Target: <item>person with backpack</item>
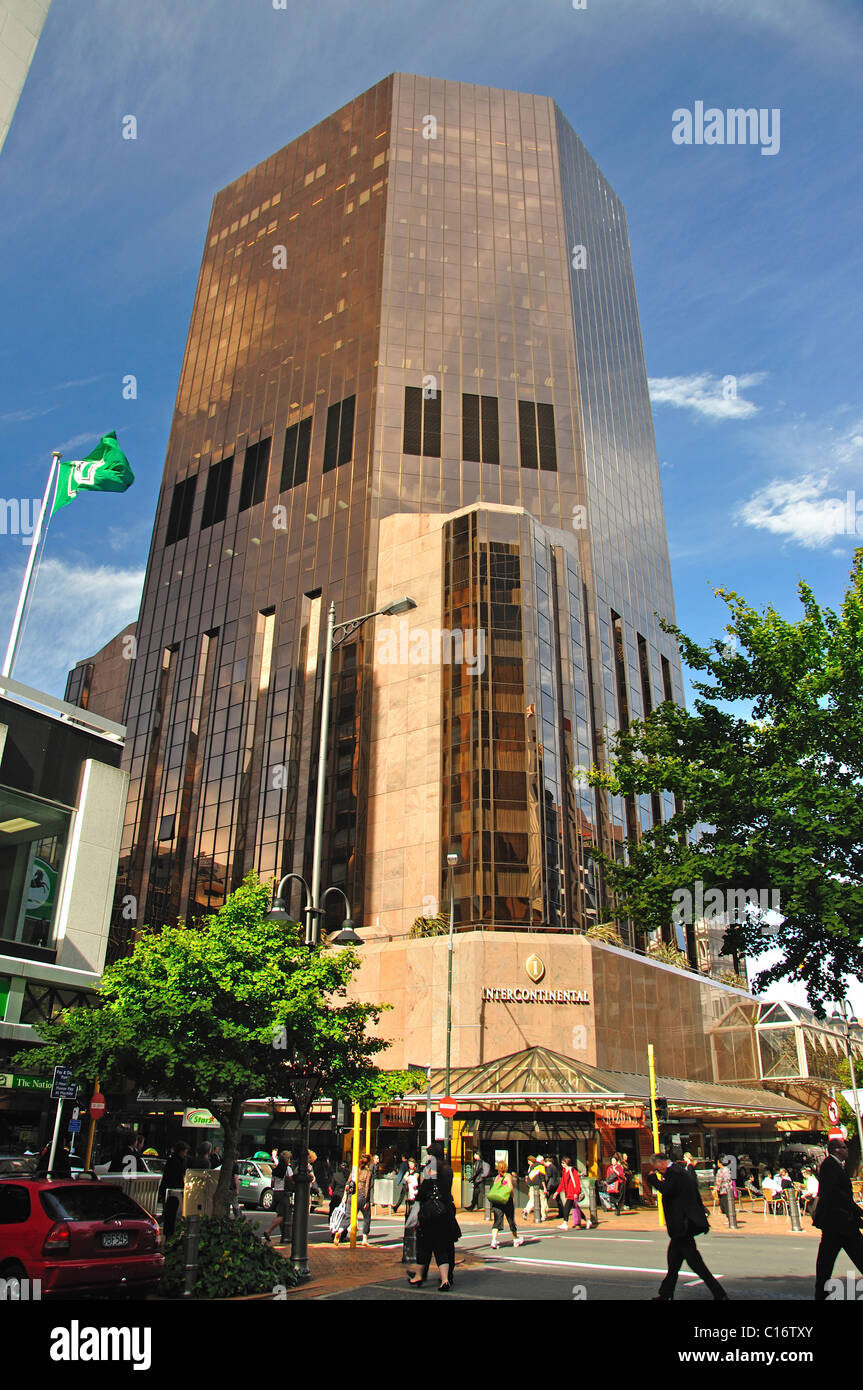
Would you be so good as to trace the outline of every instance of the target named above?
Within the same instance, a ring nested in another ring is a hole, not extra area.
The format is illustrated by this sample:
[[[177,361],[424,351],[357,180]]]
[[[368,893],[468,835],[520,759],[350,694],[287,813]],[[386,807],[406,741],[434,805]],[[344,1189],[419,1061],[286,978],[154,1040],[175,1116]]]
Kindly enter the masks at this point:
[[[455,1261],[455,1242],[461,1236],[452,1195],[453,1169],[445,1159],[443,1142],[435,1140],[428,1148],[426,1161],[417,1193],[417,1205],[419,1216],[417,1231],[417,1265],[412,1269],[409,1284],[416,1286],[425,1283],[432,1258],[437,1262],[440,1279],[439,1292],[452,1290]]]
[[[528,1173],[529,1195],[523,1214],[525,1221],[532,1210],[535,1224],[547,1220],[548,1201],[545,1188],[546,1180],[546,1167],[544,1159],[540,1156],[528,1156]]]
[[[515,1177],[508,1170],[506,1160],[499,1160],[496,1165],[496,1175],[488,1192],[488,1199],[491,1207],[494,1223],[491,1241],[491,1249],[498,1250],[498,1233],[502,1231],[505,1218],[513,1237],[513,1247],[523,1244],[524,1238],[519,1236],[514,1216]]]

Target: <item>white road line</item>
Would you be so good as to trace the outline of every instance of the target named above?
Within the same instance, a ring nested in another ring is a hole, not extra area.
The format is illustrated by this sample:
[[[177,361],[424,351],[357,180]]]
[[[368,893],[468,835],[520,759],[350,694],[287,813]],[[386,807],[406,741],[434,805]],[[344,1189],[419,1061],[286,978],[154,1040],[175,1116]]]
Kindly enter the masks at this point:
[[[527,1259],[523,1257],[506,1256],[501,1259],[496,1257],[487,1261],[489,1265],[512,1263],[525,1263],[531,1265],[553,1265],[565,1268],[581,1268],[632,1273],[645,1273],[667,1275],[667,1268],[658,1269],[652,1268],[596,1264],[578,1261],[564,1261],[540,1259]],[[692,1273],[681,1270],[679,1276],[698,1282],[700,1277]],[[718,1279],[724,1277],[717,1274]]]

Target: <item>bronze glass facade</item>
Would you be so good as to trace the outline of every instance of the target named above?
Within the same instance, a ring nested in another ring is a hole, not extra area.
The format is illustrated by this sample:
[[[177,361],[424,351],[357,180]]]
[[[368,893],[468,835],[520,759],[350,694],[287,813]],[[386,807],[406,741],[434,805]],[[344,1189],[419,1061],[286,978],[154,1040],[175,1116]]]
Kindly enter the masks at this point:
[[[214,908],[252,867],[265,876],[309,869],[325,611],[335,601],[339,620],[374,610],[406,591],[419,601],[409,626],[414,637],[438,622],[451,645],[424,671],[383,672],[378,632],[369,624],[336,651],[326,804],[324,880],[347,890],[358,922],[395,936],[447,892],[442,862],[453,843],[462,855],[455,877],[457,925],[580,931],[604,915],[603,889],[583,850],[597,834],[608,850],[664,810],[657,801],[625,807],[585,789],[571,771],[601,758],[605,731],[682,688],[677,652],[653,615],[674,616],[660,489],[623,207],[552,101],[541,97],[395,73],[218,193],[213,205],[168,449],[127,700],[129,800],[119,889],[139,902],[139,921],[165,920]],[[472,667],[452,654],[456,636],[484,646]],[[124,949],[124,927],[118,918],[114,950]],[[389,524],[411,518],[412,537]]]

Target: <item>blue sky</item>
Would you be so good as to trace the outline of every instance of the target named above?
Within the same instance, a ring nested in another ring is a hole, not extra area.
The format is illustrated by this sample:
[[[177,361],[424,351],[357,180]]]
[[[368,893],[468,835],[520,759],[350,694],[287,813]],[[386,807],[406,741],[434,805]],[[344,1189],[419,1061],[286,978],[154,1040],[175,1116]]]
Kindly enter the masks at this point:
[[[832,501],[859,491],[863,532],[863,408],[859,393],[861,252],[858,203],[861,174],[858,104],[863,12],[853,0],[594,0],[578,11],[569,0],[540,0],[527,9],[511,4],[346,3],[336,0],[275,10],[272,0],[209,0],[179,7],[165,0],[139,7],[55,0],[0,162],[0,301],[5,332],[0,343],[0,497],[36,497],[42,490],[51,448],[81,457],[105,430],[116,428],[138,479],[126,496],[87,496],[53,521],[41,581],[16,673],[20,679],[61,694],[67,666],[97,647],[135,614],[212,193],[391,70],[400,68],[554,96],[627,205],[654,410],[680,624],[699,639],[718,634],[725,616],[709,585],[725,584],[792,616],[802,574],[831,605],[840,599],[856,537],[829,533]],[[707,106],[780,108],[782,141],[772,157],[751,146],[677,145],[671,139],[673,110]],[[0,600],[8,611],[27,554],[19,538],[0,534]],[[130,113],[138,120],[138,140],[122,140],[121,122]],[[138,399],[122,399],[122,378],[137,377]]]
[[[841,599],[856,537],[831,531],[832,500],[859,493],[863,528],[859,194],[862,179],[858,80],[863,58],[863,11],[858,0],[590,0],[578,11],[569,0],[515,3],[321,0],[277,10],[271,0],[153,0],[145,6],[54,0],[0,163],[0,497],[40,496],[52,447],[80,458],[105,430],[116,429],[138,479],[126,495],[84,496],[52,523],[42,575],[16,674],[29,683],[62,694],[67,669],[135,616],[210,202],[215,191],[393,69],[552,95],[626,203],[654,410],[680,625],[700,640],[719,634],[726,613],[709,586],[723,584],[794,616],[800,576],[831,606]],[[750,146],[678,145],[672,141],[672,113],[701,100],[708,107],[780,108],[782,141],[775,156]],[[10,614],[27,553],[19,538],[0,534],[0,606]],[[138,140],[121,139],[122,119],[134,114]],[[137,400],[121,397],[126,374],[137,377]]]

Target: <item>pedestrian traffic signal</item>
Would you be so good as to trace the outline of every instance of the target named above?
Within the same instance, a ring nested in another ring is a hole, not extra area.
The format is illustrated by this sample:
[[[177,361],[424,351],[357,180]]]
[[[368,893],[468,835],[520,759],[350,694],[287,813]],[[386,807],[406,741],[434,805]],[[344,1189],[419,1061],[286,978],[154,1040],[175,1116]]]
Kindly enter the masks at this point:
[[[667,1124],[669,1121],[669,1108],[667,1099],[663,1098],[657,1097],[655,1102],[656,1106],[656,1113],[658,1124]]]

